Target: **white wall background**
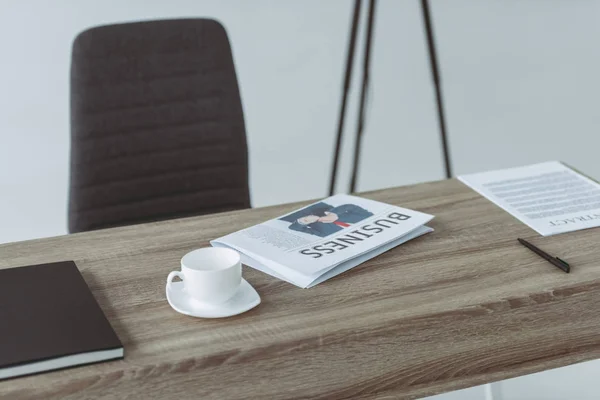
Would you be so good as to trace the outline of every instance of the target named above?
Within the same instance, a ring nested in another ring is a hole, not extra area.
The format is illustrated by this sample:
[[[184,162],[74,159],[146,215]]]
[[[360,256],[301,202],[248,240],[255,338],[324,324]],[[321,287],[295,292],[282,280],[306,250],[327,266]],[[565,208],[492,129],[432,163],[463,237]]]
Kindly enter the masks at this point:
[[[227,28],[233,49],[245,113],[250,153],[252,202],[256,206],[326,196],[352,4],[352,0],[127,0],[82,1],[72,0],[0,0],[0,243],[66,233],[69,136],[69,82],[70,46],[76,34],[90,26],[144,19],[187,17],[211,17],[220,20]],[[457,174],[559,158],[599,178],[600,166],[596,152],[600,122],[596,94],[600,89],[600,50],[596,42],[600,34],[600,0],[452,0],[431,0],[435,32],[437,37],[453,162]],[[377,13],[368,124],[366,130],[358,189],[366,190],[443,178],[434,99],[418,0],[379,0]],[[599,398],[595,379],[600,373],[600,364],[593,362],[496,383],[492,392],[494,400],[554,400]],[[438,400],[489,400],[491,396],[481,387],[434,397]],[[356,67],[345,139],[354,134],[360,69]],[[339,190],[344,191],[349,177],[351,140],[344,143]],[[284,181],[283,176],[295,176],[294,181]]]
[[[451,1],[433,0],[432,13],[438,44],[449,133],[456,175],[557,159],[564,161],[593,176],[600,177],[600,162],[596,148],[599,143],[600,114],[598,108],[600,53],[597,40],[600,35],[600,0],[550,0],[546,1],[526,0],[455,0]]]

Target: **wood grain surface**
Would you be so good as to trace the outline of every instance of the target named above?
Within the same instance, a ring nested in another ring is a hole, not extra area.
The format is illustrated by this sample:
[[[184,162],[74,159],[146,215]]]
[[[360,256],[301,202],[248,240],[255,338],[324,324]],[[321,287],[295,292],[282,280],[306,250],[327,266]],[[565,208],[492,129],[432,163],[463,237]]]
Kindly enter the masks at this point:
[[[390,399],[414,398],[476,385],[600,357],[600,228],[544,238],[459,182],[450,180],[366,193],[362,196],[430,213],[437,217],[430,224],[436,231],[394,249],[312,289],[300,289],[244,266],[244,276],[262,296],[262,304],[248,313],[226,319],[206,320],[180,315],[170,308],[164,296],[167,272],[178,268],[180,258],[188,251],[208,245],[209,240],[293,210],[297,204],[242,211],[0,245],[0,268],[74,259],[124,345],[126,359],[0,382],[0,398],[219,399]],[[520,236],[571,263],[573,270],[567,275],[517,243]]]

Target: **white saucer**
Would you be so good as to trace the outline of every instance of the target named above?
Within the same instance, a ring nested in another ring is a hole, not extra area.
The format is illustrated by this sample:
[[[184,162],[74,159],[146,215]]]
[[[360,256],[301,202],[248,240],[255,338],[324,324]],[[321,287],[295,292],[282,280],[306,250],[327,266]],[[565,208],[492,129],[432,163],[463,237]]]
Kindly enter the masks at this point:
[[[190,297],[185,290],[183,282],[173,282],[166,287],[166,293],[167,299],[172,308],[179,313],[191,316],[203,318],[222,318],[237,315],[247,311],[257,306],[261,301],[260,297],[256,291],[243,277],[242,281],[236,294],[229,300],[224,303],[213,305],[215,304],[202,303]]]

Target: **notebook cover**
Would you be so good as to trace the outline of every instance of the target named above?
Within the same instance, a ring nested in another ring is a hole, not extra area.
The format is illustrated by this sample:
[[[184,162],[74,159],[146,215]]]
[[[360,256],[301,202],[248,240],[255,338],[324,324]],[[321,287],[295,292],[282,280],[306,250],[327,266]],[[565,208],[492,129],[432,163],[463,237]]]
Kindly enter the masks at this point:
[[[122,348],[122,344],[103,313],[73,261],[59,262],[0,270],[0,369],[70,355],[95,351]]]

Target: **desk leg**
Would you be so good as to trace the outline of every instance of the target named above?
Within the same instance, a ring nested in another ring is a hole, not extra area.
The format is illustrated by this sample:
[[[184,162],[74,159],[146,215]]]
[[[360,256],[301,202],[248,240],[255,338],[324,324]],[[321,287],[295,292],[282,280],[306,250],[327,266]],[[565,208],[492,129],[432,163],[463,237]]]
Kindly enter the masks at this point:
[[[491,383],[484,385],[484,390],[485,400],[504,400],[504,397],[502,396],[501,387],[502,383],[500,382],[493,382],[495,383]]]

